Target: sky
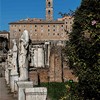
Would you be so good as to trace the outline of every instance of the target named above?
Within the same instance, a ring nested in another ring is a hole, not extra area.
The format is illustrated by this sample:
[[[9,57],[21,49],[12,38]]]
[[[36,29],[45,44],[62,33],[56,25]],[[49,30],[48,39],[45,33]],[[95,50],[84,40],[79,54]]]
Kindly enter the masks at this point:
[[[46,8],[45,3],[46,3],[45,1],[47,0],[0,0],[0,30],[5,30],[9,31],[9,24],[10,22],[14,22],[22,19],[31,18],[40,18],[45,19],[45,6]],[[54,15],[54,19],[61,18],[61,17],[58,13],[60,12],[65,13],[69,12],[70,9],[74,11],[80,6],[81,0],[55,0],[53,1]]]

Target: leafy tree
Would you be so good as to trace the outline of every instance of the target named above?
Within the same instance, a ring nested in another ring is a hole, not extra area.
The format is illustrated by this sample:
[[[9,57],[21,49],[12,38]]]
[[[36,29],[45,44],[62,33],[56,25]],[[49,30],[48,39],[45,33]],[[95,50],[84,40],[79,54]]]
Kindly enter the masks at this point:
[[[78,87],[79,95],[85,100],[99,100],[100,98],[100,0],[82,0],[80,7],[76,10],[74,17],[75,17],[73,26],[73,30],[69,35],[70,39],[67,43],[66,48],[66,53],[69,60],[70,66],[75,72],[78,76],[79,81],[78,83]]]

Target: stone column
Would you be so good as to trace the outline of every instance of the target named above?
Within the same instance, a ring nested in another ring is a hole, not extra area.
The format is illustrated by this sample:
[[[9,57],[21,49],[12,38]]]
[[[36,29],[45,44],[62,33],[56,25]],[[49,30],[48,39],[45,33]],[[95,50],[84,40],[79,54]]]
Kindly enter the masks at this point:
[[[38,67],[44,67],[44,52],[43,47],[39,47],[38,50]]]
[[[48,60],[47,65],[49,66],[50,54],[50,43],[48,46]]]
[[[26,100],[47,100],[47,88],[43,87],[36,87],[34,88],[29,88],[25,89]]]
[[[31,54],[30,55],[31,61],[30,66],[32,66],[33,68],[34,64],[34,48],[31,48],[30,51]]]
[[[27,88],[33,88],[33,82],[29,81],[19,81],[17,82],[18,90],[18,100],[26,100],[25,97],[25,91],[23,91]]]
[[[45,59],[46,57],[45,63],[48,67],[49,66],[49,62],[50,52],[50,42],[45,42]]]
[[[38,50],[37,46],[34,50],[34,67],[37,67],[38,65]]]

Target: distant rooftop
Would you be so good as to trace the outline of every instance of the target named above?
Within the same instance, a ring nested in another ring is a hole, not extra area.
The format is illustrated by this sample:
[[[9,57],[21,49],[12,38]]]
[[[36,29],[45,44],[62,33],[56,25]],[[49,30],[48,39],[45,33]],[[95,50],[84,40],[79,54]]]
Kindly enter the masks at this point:
[[[22,19],[18,21],[9,23],[10,24],[56,24],[54,23],[59,24],[63,24],[64,22],[65,21],[61,21],[55,20],[49,21],[41,19],[35,18],[29,18],[25,19]]]
[[[2,31],[0,31],[0,34],[9,33],[8,31],[4,30]]]

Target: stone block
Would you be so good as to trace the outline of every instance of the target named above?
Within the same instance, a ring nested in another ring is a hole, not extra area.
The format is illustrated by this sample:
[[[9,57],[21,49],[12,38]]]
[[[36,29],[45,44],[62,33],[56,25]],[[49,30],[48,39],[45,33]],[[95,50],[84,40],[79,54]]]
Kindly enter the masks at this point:
[[[29,81],[19,81],[17,82],[18,90],[18,100],[25,100],[25,95],[24,90],[27,88],[33,88],[33,82]]]
[[[10,77],[10,82],[11,92],[14,92],[18,90],[17,88],[17,84],[16,83],[18,80],[18,74],[11,74]]]
[[[26,88],[25,91],[26,100],[46,100],[47,98],[47,88],[43,87],[37,87],[33,88]]]

